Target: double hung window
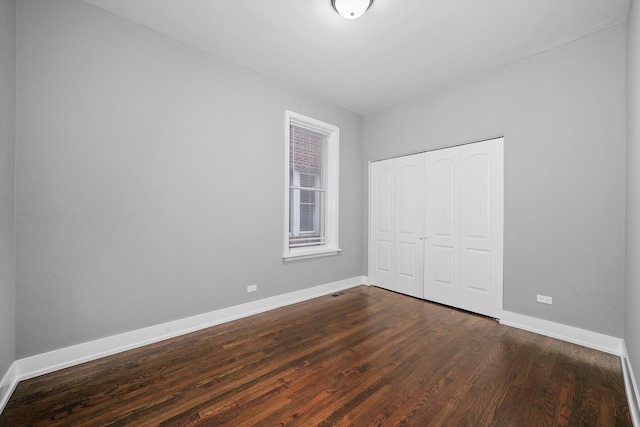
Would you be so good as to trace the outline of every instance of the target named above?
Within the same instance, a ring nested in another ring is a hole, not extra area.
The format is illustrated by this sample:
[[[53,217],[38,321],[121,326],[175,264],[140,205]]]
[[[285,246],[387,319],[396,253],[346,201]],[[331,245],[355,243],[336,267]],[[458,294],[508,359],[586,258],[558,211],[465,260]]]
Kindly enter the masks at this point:
[[[338,247],[338,155],[339,129],[335,126],[295,113],[287,111],[286,116],[286,219],[287,217],[283,259],[305,258],[334,254],[340,251]]]

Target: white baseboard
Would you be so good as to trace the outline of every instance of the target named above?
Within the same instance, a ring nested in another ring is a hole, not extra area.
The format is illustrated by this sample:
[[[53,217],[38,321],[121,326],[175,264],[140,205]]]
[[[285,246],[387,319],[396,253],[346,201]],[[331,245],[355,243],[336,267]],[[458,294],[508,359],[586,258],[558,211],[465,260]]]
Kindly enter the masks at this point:
[[[640,427],[640,394],[637,381],[630,362],[628,358],[628,354],[626,344],[623,339],[623,355],[621,359],[624,378],[625,388],[628,400],[629,408],[634,426]]]
[[[358,276],[352,278],[247,303],[128,332],[16,360],[12,365],[0,384],[0,414],[19,380],[20,381],[132,349],[227,322],[329,294],[368,283],[367,276]]]
[[[507,311],[503,311],[503,315],[500,321],[501,324],[525,330],[569,342],[612,354],[622,357],[623,353],[623,339],[562,324]]]
[[[0,414],[3,411],[11,395],[15,389],[19,381],[17,373],[17,366],[14,361],[0,382]]]

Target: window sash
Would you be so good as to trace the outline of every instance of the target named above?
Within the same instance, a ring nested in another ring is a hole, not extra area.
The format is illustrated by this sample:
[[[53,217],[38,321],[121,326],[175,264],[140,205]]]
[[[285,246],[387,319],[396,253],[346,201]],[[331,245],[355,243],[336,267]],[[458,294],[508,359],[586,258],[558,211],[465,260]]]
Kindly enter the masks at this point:
[[[315,190],[324,188],[324,173],[326,145],[326,135],[322,133],[291,123],[290,128],[290,213],[289,248],[315,246],[322,246],[326,244],[324,233],[324,212],[322,208],[321,197]]]

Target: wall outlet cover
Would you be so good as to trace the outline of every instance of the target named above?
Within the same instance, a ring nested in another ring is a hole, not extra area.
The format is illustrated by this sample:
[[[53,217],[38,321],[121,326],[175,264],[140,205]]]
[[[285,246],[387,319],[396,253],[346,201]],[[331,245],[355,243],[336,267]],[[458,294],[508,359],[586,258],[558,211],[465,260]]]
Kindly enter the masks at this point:
[[[550,296],[541,295],[537,295],[537,302],[547,304],[552,304],[552,297]]]

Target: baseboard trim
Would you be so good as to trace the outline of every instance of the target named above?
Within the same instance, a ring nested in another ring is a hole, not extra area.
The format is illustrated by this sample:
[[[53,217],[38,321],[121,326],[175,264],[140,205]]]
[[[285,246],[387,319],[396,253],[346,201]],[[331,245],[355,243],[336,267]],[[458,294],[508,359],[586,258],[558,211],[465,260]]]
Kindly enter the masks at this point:
[[[15,389],[19,381],[17,373],[17,365],[14,361],[0,382],[0,412],[1,414],[5,407],[8,402],[11,395]]]
[[[626,343],[623,339],[623,355],[621,359],[624,378],[625,388],[627,396],[629,409],[632,418],[633,426],[640,427],[640,394],[637,382],[630,362],[628,358]]]
[[[500,321],[501,324],[525,330],[569,342],[612,354],[623,357],[623,339],[583,329],[562,324],[507,311],[503,311],[503,315]]]
[[[13,365],[13,375],[17,382],[104,357],[206,328],[300,302],[322,296],[368,283],[368,279],[364,275],[347,279],[281,295],[267,298],[157,325],[128,332],[32,356],[15,361]]]

